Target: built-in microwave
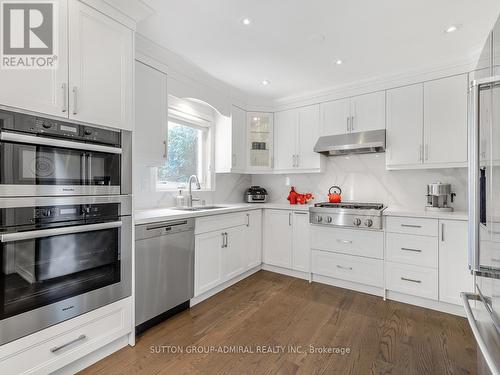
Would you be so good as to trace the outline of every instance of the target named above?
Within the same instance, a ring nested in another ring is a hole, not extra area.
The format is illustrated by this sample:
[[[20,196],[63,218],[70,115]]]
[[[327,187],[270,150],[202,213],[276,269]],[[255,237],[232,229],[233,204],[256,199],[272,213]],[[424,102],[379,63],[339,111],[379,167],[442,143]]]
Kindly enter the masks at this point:
[[[22,113],[0,110],[0,197],[27,196],[92,195],[131,194],[131,132],[99,128],[88,125],[66,122]]]
[[[0,198],[0,345],[17,339],[131,295],[131,263],[132,241],[131,196],[97,196],[93,197],[75,196],[71,197],[42,197]]]

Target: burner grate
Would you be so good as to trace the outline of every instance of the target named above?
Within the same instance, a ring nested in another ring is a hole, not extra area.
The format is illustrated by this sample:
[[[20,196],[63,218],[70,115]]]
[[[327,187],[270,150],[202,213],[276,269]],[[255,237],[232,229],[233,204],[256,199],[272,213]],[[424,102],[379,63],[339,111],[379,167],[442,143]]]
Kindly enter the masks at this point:
[[[373,203],[360,203],[354,202],[334,203],[324,202],[322,203],[318,203],[314,205],[315,207],[332,208],[353,209],[353,210],[357,209],[361,209],[365,210],[370,209],[376,210],[380,210],[384,207],[383,204]]]

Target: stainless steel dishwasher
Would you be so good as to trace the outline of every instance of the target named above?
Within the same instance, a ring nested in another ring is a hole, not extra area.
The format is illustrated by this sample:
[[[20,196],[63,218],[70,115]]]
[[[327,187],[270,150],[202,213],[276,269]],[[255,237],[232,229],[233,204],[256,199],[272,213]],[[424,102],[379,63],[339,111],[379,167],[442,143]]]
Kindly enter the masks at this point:
[[[168,221],[142,225],[137,225],[135,229],[135,272],[135,291],[136,331],[139,333],[152,326],[189,307],[189,300],[194,296],[194,219]]]

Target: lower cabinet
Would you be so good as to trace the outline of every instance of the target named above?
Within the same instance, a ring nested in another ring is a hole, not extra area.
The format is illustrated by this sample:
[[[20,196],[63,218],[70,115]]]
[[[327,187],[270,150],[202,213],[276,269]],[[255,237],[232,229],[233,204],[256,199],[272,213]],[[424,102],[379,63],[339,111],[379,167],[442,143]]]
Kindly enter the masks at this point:
[[[221,284],[226,281],[238,276],[248,270],[257,266],[261,263],[261,232],[262,222],[260,209],[254,211],[227,214],[201,218],[196,220],[195,251],[195,296],[198,296]],[[209,230],[207,233],[202,231]]]
[[[264,229],[263,262],[269,265],[306,272],[310,272],[310,234],[309,213],[305,211],[296,211],[273,209],[266,209],[264,215]]]

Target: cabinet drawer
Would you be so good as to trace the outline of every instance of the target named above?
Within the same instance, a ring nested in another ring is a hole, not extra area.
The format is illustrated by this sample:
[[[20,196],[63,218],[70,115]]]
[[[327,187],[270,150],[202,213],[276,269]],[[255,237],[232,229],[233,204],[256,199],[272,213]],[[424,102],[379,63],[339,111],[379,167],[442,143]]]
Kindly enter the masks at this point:
[[[242,225],[247,225],[249,218],[247,212],[238,212],[236,213],[222,214],[209,216],[205,217],[197,218],[195,223],[195,234],[197,234],[221,230]]]
[[[422,297],[437,300],[438,298],[438,273],[436,269],[386,262],[386,284],[387,289],[403,293]]]
[[[49,328],[0,347],[0,374],[43,374],[50,373],[71,363],[117,339],[129,333],[131,329],[131,299],[126,299],[104,307]]]
[[[438,241],[435,237],[421,236],[393,233],[386,233],[386,259],[391,262],[402,263],[435,268],[438,268]]]
[[[316,274],[364,284],[377,287],[383,287],[383,260],[371,259],[361,257],[346,255],[322,251],[312,250],[312,272]]]
[[[350,255],[355,255],[373,258],[383,259],[383,248],[384,244],[383,237],[383,232],[362,230],[355,230],[318,226],[311,226],[311,245],[312,249],[335,252]]]
[[[386,219],[386,232],[399,233],[418,235],[433,236],[438,237],[438,220],[434,219],[419,218],[403,217],[391,217],[389,215]]]

